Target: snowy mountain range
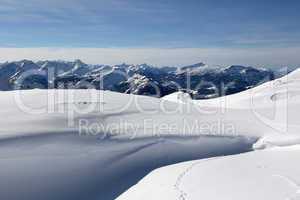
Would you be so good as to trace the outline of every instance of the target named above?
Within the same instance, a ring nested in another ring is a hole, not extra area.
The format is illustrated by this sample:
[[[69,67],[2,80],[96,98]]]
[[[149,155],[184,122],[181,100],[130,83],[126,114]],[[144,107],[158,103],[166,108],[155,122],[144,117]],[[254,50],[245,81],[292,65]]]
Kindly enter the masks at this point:
[[[226,67],[219,67],[209,66],[203,63],[199,63],[178,68],[174,67],[154,67],[146,64],[134,65],[123,64],[114,66],[104,65],[89,65],[84,63],[80,60],[76,60],[72,62],[58,61],[41,61],[35,62],[28,60],[17,61],[0,64],[0,90],[29,89],[38,88],[42,89],[49,88],[65,88],[80,89],[93,88],[140,95],[162,97],[180,90],[190,93],[194,99],[206,99],[225,95],[232,94],[246,90],[270,80],[283,76],[287,73],[281,68],[274,70],[237,65]]]

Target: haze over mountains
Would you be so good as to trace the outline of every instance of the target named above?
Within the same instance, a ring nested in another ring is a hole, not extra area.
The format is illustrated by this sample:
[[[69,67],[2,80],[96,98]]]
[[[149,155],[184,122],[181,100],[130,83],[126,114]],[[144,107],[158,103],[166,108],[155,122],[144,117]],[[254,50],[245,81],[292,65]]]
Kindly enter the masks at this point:
[[[175,92],[181,90],[190,93],[194,99],[204,99],[237,93],[253,87],[265,82],[282,76],[293,70],[284,68],[269,69],[246,66],[235,65],[227,67],[209,66],[204,63],[199,63],[178,68],[174,67],[155,67],[145,64],[134,65],[124,64],[112,66],[106,65],[90,65],[78,60],[72,62],[60,61],[41,61],[35,62],[28,60],[20,61],[0,64],[0,89],[5,91],[17,89],[32,89],[37,88],[44,89],[48,88],[81,89],[93,88],[98,89],[109,90],[123,93],[161,97]]]

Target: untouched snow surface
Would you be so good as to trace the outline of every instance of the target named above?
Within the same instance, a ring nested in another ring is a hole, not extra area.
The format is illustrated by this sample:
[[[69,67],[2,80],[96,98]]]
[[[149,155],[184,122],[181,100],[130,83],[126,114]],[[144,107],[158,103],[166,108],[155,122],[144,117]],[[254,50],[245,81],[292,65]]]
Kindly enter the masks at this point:
[[[249,199],[266,199],[265,196],[275,199],[283,196],[289,198],[290,192],[298,192],[295,188],[299,179],[298,161],[296,159],[299,154],[299,102],[300,74],[297,70],[291,75],[239,94],[212,100],[196,101],[181,96],[174,102],[174,97],[161,99],[102,91],[90,90],[41,90],[1,92],[0,117],[0,199],[19,200],[41,199],[45,200],[88,199],[106,200],[115,199],[120,195],[119,199],[137,200],[144,199],[245,199],[250,192]],[[197,159],[205,159],[175,165],[156,170],[134,187],[136,183],[153,170],[169,165]],[[267,149],[230,157],[214,157],[243,153],[252,150],[252,146],[256,149]],[[270,189],[274,182],[278,183],[274,191]],[[184,99],[184,103],[176,101]]]

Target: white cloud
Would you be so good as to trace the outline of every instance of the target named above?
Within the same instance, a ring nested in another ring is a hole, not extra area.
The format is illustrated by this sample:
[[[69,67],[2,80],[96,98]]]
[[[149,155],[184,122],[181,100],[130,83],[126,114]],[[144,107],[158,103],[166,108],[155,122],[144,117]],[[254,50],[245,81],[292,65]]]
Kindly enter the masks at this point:
[[[204,62],[209,64],[226,65],[234,64],[253,65],[257,66],[264,65],[300,65],[300,58],[298,54],[300,51],[300,47],[292,47],[290,48],[251,48],[247,49],[220,48],[174,48],[170,49],[156,48],[0,48],[1,62],[25,59],[38,60],[70,60],[81,59],[87,63],[96,64],[119,64],[124,62],[133,64],[142,63],[147,63],[159,66],[177,66],[195,63],[198,62]]]

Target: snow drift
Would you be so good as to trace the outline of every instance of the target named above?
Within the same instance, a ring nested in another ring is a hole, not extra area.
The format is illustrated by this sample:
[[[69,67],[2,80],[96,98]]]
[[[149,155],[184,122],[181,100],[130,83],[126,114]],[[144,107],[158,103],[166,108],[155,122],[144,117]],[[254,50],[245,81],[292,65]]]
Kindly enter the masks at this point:
[[[108,200],[116,198],[154,169],[179,162],[235,154],[250,151],[253,144],[257,149],[298,144],[299,122],[297,117],[299,109],[299,97],[298,93],[300,73],[296,71],[291,75],[239,94],[212,100],[194,101],[182,95],[173,103],[171,98],[158,99],[149,97],[120,94],[106,91],[86,90],[37,90],[1,92],[0,119],[0,198],[13,200],[24,199],[99,199]],[[211,182],[199,183],[202,188],[200,193],[192,187],[202,171],[201,164],[196,164],[195,173],[191,178],[177,184],[174,180],[188,164],[178,164],[173,172],[173,166],[155,171],[139,184],[120,197],[120,199],[156,199],[148,193],[151,191],[158,194],[162,192],[164,199],[183,198],[199,199],[204,190],[210,191],[214,189]],[[210,165],[208,159],[207,164],[207,177],[218,176],[214,174],[216,170],[222,175],[223,162]],[[238,160],[236,164],[227,161],[225,171],[231,169],[235,171],[234,167],[241,164]],[[255,152],[250,155],[255,155],[252,162],[260,160],[259,154]],[[294,168],[288,171],[297,177],[297,172]],[[220,187],[227,180],[220,176]],[[240,174],[253,168],[242,168]],[[166,187],[159,187],[162,178]],[[241,180],[236,177],[234,184],[239,184]],[[253,180],[256,176],[256,171],[252,170]],[[215,199],[210,196],[203,196],[207,199]],[[175,186],[177,192],[170,191]],[[282,161],[279,157],[274,163]],[[152,178],[154,173],[159,178]]]
[[[253,131],[260,134],[259,139],[253,146],[258,151],[232,156],[211,158],[188,162],[166,167],[156,170],[118,198],[120,200],[125,200],[145,199],[149,200],[160,199],[187,199],[191,200],[204,199],[216,200],[221,198],[226,200],[239,199],[251,200],[254,199],[272,199],[276,200],[287,199],[300,199],[300,175],[299,164],[300,141],[299,136],[300,126],[298,117],[300,100],[298,87],[300,87],[300,71],[298,70],[289,75],[280,79],[264,84],[256,88],[231,96],[213,100],[205,101],[190,101],[190,103],[198,105],[201,107],[214,107],[218,104],[225,105],[229,113],[237,109],[245,111],[240,116],[243,120],[245,130],[247,125]],[[257,126],[250,118],[249,110],[266,126]],[[165,97],[170,101],[174,101],[174,98]],[[240,124],[243,121],[235,121]],[[268,125],[271,129],[266,128]]]

